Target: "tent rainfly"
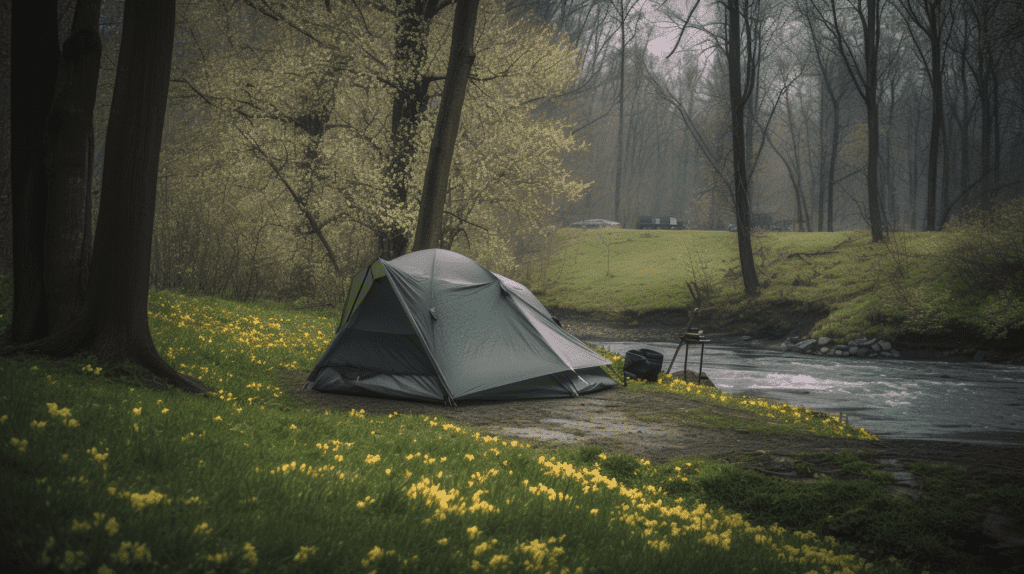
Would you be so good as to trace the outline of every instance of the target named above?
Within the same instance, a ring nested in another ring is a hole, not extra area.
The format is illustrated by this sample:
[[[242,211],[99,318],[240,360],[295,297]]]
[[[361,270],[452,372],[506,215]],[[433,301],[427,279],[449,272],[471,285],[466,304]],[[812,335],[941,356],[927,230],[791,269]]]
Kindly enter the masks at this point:
[[[389,261],[379,259],[353,278],[337,333],[311,373],[305,388],[321,391],[453,403],[457,400],[497,400],[568,397],[616,386],[616,382],[599,367],[611,363],[562,329],[539,300],[522,284],[490,271],[464,255],[441,249],[428,249],[407,254]]]

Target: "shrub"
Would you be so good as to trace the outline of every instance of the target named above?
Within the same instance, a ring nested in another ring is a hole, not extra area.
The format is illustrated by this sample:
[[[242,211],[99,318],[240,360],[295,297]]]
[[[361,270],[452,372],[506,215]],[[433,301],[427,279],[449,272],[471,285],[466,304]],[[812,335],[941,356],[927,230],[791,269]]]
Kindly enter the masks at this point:
[[[950,263],[964,294],[977,293],[988,295],[996,295],[1008,291],[1024,297],[1024,198],[999,203],[988,210],[971,210],[946,226],[952,237],[952,245],[950,251]]]

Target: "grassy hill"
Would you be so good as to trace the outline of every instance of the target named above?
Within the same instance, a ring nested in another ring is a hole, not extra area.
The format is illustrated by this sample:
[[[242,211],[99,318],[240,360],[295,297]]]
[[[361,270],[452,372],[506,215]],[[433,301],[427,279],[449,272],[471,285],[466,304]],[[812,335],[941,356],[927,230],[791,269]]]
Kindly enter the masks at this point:
[[[964,283],[963,269],[950,263],[962,256],[961,233],[897,233],[886,243],[871,243],[868,232],[790,233],[756,233],[752,241],[761,289],[760,296],[751,299],[743,294],[736,234],[722,231],[648,231],[621,229],[592,230],[565,228],[553,235],[546,252],[527,263],[526,283],[549,307],[603,314],[611,319],[639,322],[658,314],[701,307],[700,327],[715,332],[780,337],[788,335],[823,335],[842,340],[864,335],[892,338],[907,333],[942,335],[957,331],[991,339],[1003,338],[1024,326],[1024,292],[1014,290],[993,294]]]

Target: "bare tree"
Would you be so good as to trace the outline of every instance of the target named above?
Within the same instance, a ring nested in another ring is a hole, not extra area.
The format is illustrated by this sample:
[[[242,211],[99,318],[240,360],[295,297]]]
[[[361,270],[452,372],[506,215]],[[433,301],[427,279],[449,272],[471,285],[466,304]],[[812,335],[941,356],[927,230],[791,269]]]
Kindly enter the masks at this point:
[[[938,152],[944,127],[943,88],[944,52],[949,33],[951,4],[948,0],[900,0],[898,5],[902,16],[910,32],[910,37],[914,45],[915,51],[923,66],[931,87],[931,126],[929,144],[927,175],[927,202],[925,222],[925,231],[932,231],[936,230],[936,209],[938,178]],[[923,34],[928,43],[926,49],[918,38],[917,31]],[[944,153],[948,154],[948,147],[943,145]],[[943,181],[948,176],[943,173]],[[943,165],[949,165],[947,160]]]
[[[868,192],[868,212],[873,242],[883,241],[885,237],[883,229],[878,180],[878,165],[879,155],[878,58],[881,35],[881,25],[888,0],[812,0],[809,4],[816,13],[819,20],[828,32],[852,80],[866,107],[868,128],[867,186]],[[862,35],[858,37],[849,31],[851,19],[857,21]]]

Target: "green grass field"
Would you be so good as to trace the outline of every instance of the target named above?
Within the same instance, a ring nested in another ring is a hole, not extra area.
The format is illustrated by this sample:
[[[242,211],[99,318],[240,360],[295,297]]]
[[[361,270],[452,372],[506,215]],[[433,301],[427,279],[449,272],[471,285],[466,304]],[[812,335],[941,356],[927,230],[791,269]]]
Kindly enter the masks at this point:
[[[626,455],[608,456],[592,448],[544,450],[419,416],[311,412],[276,384],[281,372],[310,369],[333,332],[334,318],[293,311],[279,305],[237,303],[161,292],[150,294],[150,322],[158,349],[171,364],[203,381],[214,391],[207,397],[141,388],[133,370],[82,356],[60,362],[22,356],[0,359],[0,478],[4,487],[2,522],[3,555],[19,571],[30,569],[94,572],[398,572],[666,572],[907,572],[907,565],[958,558],[955,539],[965,518],[939,522],[934,518],[956,494],[939,494],[936,503],[922,508],[888,496],[874,477],[849,482],[827,479],[808,486],[779,482],[715,460],[680,460],[658,465]],[[794,406],[751,404],[673,379],[662,379],[657,389],[760,412],[804,432],[873,437]],[[1020,505],[1021,493],[985,491],[969,507],[990,504],[996,495]]]
[[[1011,302],[962,296],[946,256],[952,237],[946,233],[896,233],[888,243],[873,244],[867,231],[816,233],[756,233],[753,239],[754,256],[762,288],[760,296],[753,300],[743,295],[736,234],[723,231],[646,231],[623,229],[592,230],[565,228],[554,234],[549,251],[529,263],[526,282],[547,306],[621,316],[662,310],[702,308],[699,325],[737,333],[796,312],[813,317],[811,328],[800,335],[827,336],[843,341],[862,335],[892,337],[907,330],[938,335],[954,325],[966,326],[991,337],[999,337],[1009,327],[1024,325],[1024,308],[1019,295]]]

